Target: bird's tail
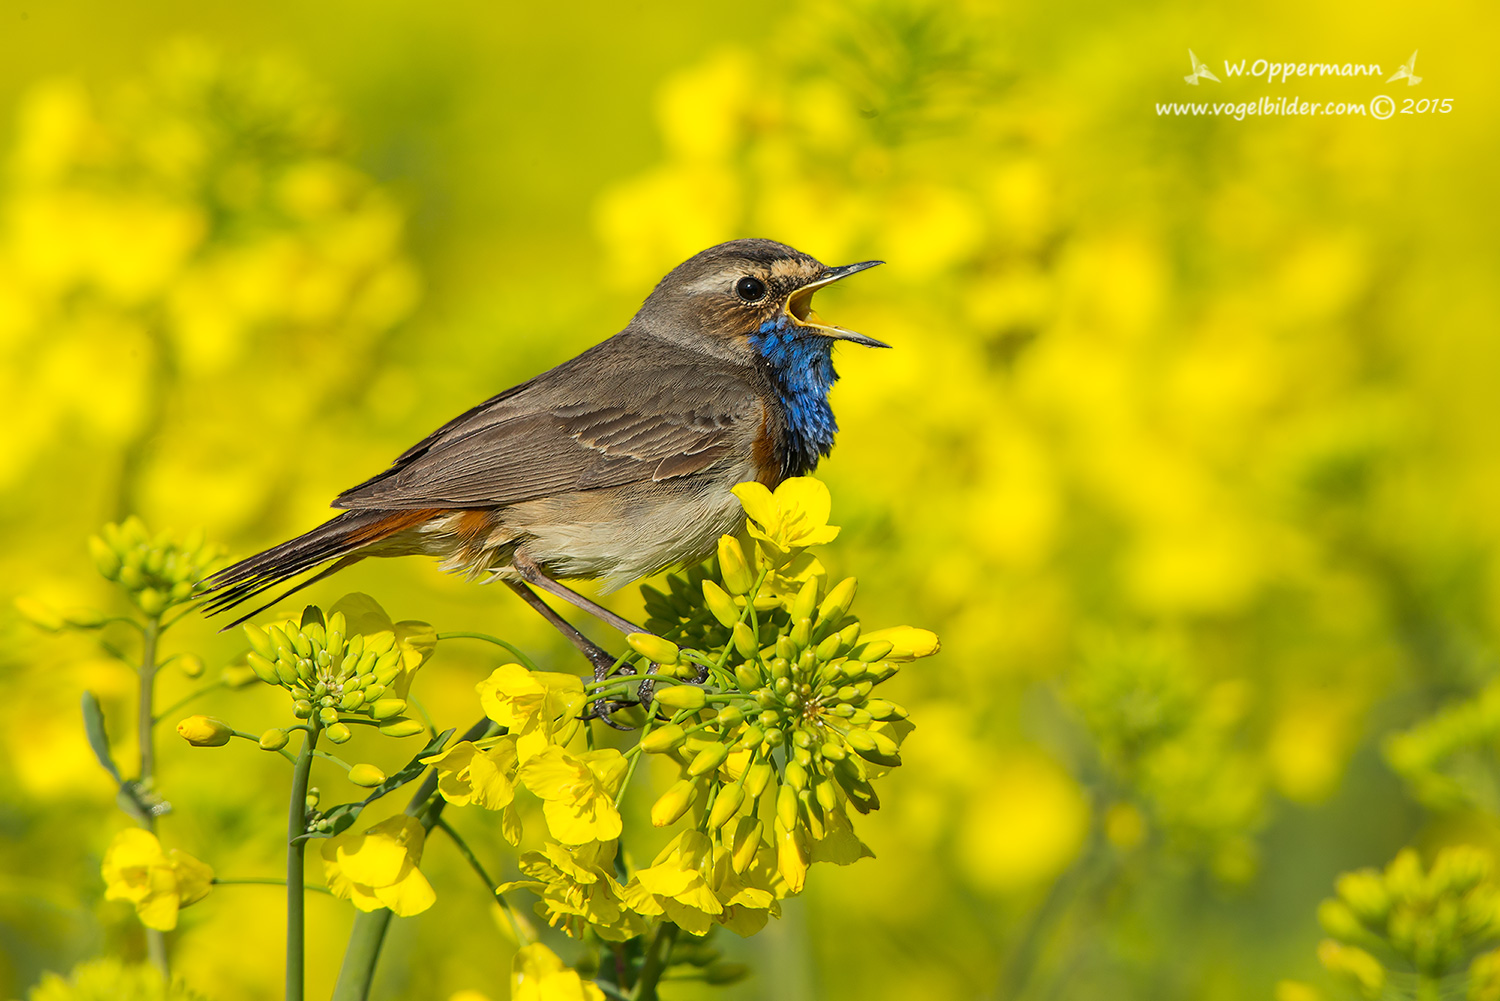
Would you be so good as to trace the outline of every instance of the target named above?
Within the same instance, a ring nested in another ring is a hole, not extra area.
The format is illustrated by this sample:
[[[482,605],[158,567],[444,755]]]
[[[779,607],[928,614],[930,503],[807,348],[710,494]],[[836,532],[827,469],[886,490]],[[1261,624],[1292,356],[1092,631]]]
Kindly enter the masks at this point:
[[[207,579],[202,594],[207,599],[201,609],[205,615],[215,615],[241,604],[284,582],[324,564],[328,564],[271,600],[242,615],[223,628],[231,628],[307,586],[364,558],[369,546],[427,520],[434,511],[379,511],[361,510],[344,512],[309,532],[266,550],[219,571]]]

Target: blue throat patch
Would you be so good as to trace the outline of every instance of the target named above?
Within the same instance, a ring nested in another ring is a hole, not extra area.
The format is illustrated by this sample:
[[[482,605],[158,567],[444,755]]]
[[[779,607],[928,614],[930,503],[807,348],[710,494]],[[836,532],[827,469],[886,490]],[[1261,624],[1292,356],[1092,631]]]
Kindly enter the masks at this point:
[[[790,317],[783,315],[767,321],[748,339],[769,365],[777,386],[785,418],[787,439],[780,455],[782,477],[803,475],[814,470],[820,458],[830,453],[838,427],[828,400],[829,390],[838,377],[831,360],[832,339],[798,333]]]

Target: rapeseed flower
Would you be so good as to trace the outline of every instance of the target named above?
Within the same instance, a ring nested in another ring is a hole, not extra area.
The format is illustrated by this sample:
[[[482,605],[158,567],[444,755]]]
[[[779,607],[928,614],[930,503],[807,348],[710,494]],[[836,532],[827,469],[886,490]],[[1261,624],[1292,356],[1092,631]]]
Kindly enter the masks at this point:
[[[415,818],[402,814],[379,823],[359,834],[345,833],[325,840],[321,848],[328,888],[339,898],[350,900],[360,911],[373,911],[385,906],[400,916],[410,916],[427,910],[436,900],[430,884],[418,868],[425,842],[425,830]]]
[[[149,928],[166,931],[176,928],[179,910],[201,900],[210,891],[213,880],[213,870],[201,861],[176,849],[165,853],[156,835],[142,829],[128,828],[116,834],[106,851],[102,866],[102,873],[106,886],[105,900],[126,900],[134,906],[141,922]]]

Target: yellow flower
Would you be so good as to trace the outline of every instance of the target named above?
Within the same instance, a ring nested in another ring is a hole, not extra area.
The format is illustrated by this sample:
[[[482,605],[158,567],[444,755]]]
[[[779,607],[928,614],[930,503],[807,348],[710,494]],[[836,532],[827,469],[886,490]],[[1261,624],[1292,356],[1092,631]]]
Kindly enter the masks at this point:
[[[157,838],[148,831],[132,828],[119,832],[110,843],[102,864],[107,900],[126,900],[133,904],[142,923],[150,928],[166,931],[176,927],[178,910],[202,899],[211,889],[213,873],[210,867],[193,857],[175,849],[165,854]]]
[[[517,950],[513,960],[510,1001],[604,1001],[604,993],[593,983],[584,981],[576,971],[565,966],[560,958],[543,944],[536,943]]]
[[[741,483],[732,488],[751,522],[749,532],[752,537],[779,554],[789,554],[793,550],[830,542],[839,534],[839,528],[827,524],[831,511],[831,498],[827,486],[814,477],[792,477],[782,482],[773,493],[758,482]]]
[[[581,726],[577,715],[584,702],[582,682],[577,675],[530,671],[518,664],[506,664],[496,669],[490,677],[476,685],[486,716],[507,728],[517,740],[518,759],[524,763],[549,744],[565,745]]]
[[[516,739],[506,736],[485,743],[483,747],[469,741],[463,741],[437,754],[423,759],[424,763],[436,768],[438,776],[438,790],[445,800],[457,806],[473,804],[502,812],[502,833],[511,844],[518,844],[522,828],[514,804],[517,763]]]
[[[623,889],[611,872],[616,847],[613,841],[592,843],[573,849],[549,842],[538,852],[529,852],[521,856],[518,867],[529,878],[503,884],[495,889],[498,895],[517,888],[529,889],[540,897],[536,911],[553,926],[562,928],[573,937],[581,937],[586,928],[610,941],[624,941],[645,933],[646,925],[639,915],[626,908],[623,901]]]
[[[553,744],[521,765],[518,776],[528,789],[544,801],[544,813],[549,831],[556,840],[566,845],[580,845],[592,841],[608,841],[619,837],[623,822],[613,800],[628,765],[618,750],[607,748],[573,755]]]
[[[351,900],[360,911],[373,911],[385,906],[400,916],[410,916],[426,911],[436,900],[430,885],[418,868],[425,839],[425,830],[415,818],[400,814],[378,824],[359,834],[342,834],[326,840],[321,848],[328,886],[335,896]]]
[[[708,880],[712,873],[714,848],[706,834],[690,829],[675,837],[655,859],[651,867],[640,870],[626,889],[626,902],[634,911],[648,918],[665,913],[669,919],[693,935],[705,935],[725,909]]]
[[[898,662],[905,662],[934,655],[942,649],[939,639],[933,631],[910,626],[895,626],[862,634],[861,643],[867,647],[876,642],[890,642],[891,648],[882,659]]]

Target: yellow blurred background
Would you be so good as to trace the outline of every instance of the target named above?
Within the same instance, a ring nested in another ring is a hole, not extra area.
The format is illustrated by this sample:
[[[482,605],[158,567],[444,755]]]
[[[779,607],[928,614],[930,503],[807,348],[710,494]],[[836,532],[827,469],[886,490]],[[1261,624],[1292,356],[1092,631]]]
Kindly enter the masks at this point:
[[[0,2],[0,532],[0,991],[20,997],[41,975],[100,953],[139,955],[139,931],[125,905],[103,902],[97,863],[111,832],[127,824],[84,741],[76,707],[84,687],[101,694],[116,734],[126,733],[134,677],[87,637],[44,637],[9,609],[24,594],[62,608],[110,602],[83,544],[102,522],[137,512],[154,528],[201,529],[241,555],[317,524],[329,501],[447,418],[618,330],[664,271],[706,245],[746,234],[782,239],[832,264],[879,257],[889,264],[820,298],[822,315],[896,346],[838,354],[840,443],[822,468],[843,534],[822,556],[837,575],[858,574],[866,618],[935,628],[945,649],[892,684],[919,724],[862,835],[878,858],[814,871],[807,893],[759,938],[724,947],[757,970],[730,998],[1291,998],[1302,980],[1337,993],[1318,966],[1316,906],[1340,871],[1388,861],[1403,845],[1500,844],[1496,720],[1440,741],[1425,720],[1495,684],[1500,623],[1500,298],[1492,51],[1500,19],[1490,3],[1265,5],[923,2],[583,5],[268,3],[237,6]],[[275,873],[285,774],[270,754],[191,750],[163,731],[164,839],[237,876]],[[434,846],[426,861],[440,903],[391,933],[380,997],[504,996],[511,949],[456,853]],[[173,934],[176,971],[209,998],[273,998],[280,984],[280,898],[269,888],[216,890]],[[394,616],[498,633],[571,670],[568,651],[510,597],[411,560],[366,563],[308,592],[324,604],[353,589],[374,593]],[[1369,117],[1161,117],[1159,102],[1453,98],[1452,112]],[[420,683],[434,715],[462,726],[493,656],[446,643]],[[351,915],[347,905],[315,896],[310,905],[310,992],[327,995]],[[1248,80],[1219,69],[1237,60],[1380,63],[1376,78]],[[203,708],[254,732],[279,720],[273,694],[215,695]],[[169,641],[219,667],[243,644],[191,619]],[[458,820],[498,870],[515,871],[499,834],[471,815]],[[1388,754],[1392,735],[1424,726],[1433,751]],[[1420,85],[1384,81],[1416,49]],[[1187,85],[1190,47],[1221,79]],[[198,684],[167,672],[163,703]],[[352,798],[353,788],[327,777],[325,797]]]

